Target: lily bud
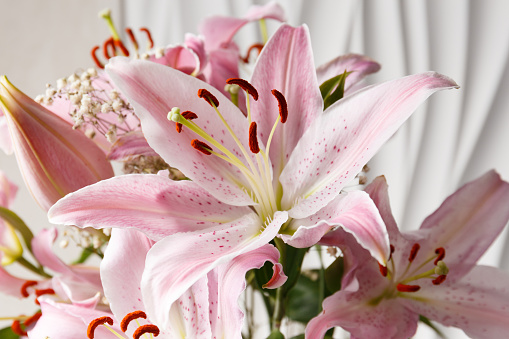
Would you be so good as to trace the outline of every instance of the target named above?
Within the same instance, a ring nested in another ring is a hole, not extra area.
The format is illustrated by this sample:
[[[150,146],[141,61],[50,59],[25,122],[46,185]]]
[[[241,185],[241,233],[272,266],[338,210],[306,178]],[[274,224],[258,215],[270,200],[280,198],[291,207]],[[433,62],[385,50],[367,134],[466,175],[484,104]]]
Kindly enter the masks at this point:
[[[11,225],[1,219],[0,220],[0,248],[1,258],[0,263],[2,267],[10,264],[17,260],[23,254],[23,249],[16,233]],[[17,191],[17,187],[7,179],[7,177],[0,171],[0,207],[8,208],[15,196]]]
[[[106,159],[103,151],[91,140],[85,136],[82,132],[72,129],[72,125],[36,102],[12,85],[4,75],[0,79],[0,107],[6,116],[15,154],[26,184],[35,199],[43,209],[47,210],[58,200],[67,194],[83,187],[113,176],[113,170],[110,163]]]

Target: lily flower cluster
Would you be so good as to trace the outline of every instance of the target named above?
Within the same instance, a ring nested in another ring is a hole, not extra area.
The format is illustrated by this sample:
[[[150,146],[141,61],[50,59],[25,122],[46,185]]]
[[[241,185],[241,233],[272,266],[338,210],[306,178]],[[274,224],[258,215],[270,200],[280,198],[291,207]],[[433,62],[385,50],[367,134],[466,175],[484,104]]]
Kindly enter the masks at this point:
[[[148,28],[141,29],[148,42],[148,51],[143,53],[132,29],[125,30],[129,40],[123,41],[107,10],[101,13],[113,33],[102,46],[91,49],[97,67],[59,80],[56,88],[49,86],[45,95],[32,100],[2,76],[0,83],[0,147],[7,152],[13,151],[29,190],[54,224],[68,227],[64,233],[76,232],[84,254],[74,263],[65,263],[52,250],[60,226],[34,234],[10,207],[17,188],[0,172],[0,252],[2,267],[18,262],[38,278],[17,276],[5,268],[0,268],[0,291],[19,298],[33,298],[38,308],[31,316],[12,315],[12,326],[3,330],[14,338],[250,338],[258,337],[283,338],[289,323],[302,323],[305,338],[331,338],[336,326],[350,332],[352,338],[408,338],[415,334],[419,321],[435,328],[431,321],[460,328],[475,338],[503,337],[509,330],[509,275],[499,269],[476,265],[478,259],[503,230],[509,219],[509,185],[494,170],[460,188],[424,221],[419,231],[401,233],[391,213],[386,180],[379,176],[364,188],[367,163],[425,99],[437,91],[459,87],[452,79],[432,71],[365,87],[364,77],[379,70],[379,63],[357,54],[342,55],[315,69],[308,26],[293,27],[286,24],[283,9],[274,2],[252,8],[243,18],[209,17],[200,27],[201,35],[186,35],[185,43],[156,50]],[[243,53],[233,39],[239,28],[258,21],[263,39]],[[302,270],[303,257],[326,247],[334,263],[311,270]],[[110,161],[124,162],[124,174],[115,176]],[[282,22],[269,38],[265,20]],[[250,63],[253,72],[241,78],[239,64]],[[270,331],[254,322],[266,316]],[[85,263],[90,257],[100,261],[99,267]],[[262,305],[253,302],[255,296],[263,301]],[[103,61],[96,54],[103,50]]]

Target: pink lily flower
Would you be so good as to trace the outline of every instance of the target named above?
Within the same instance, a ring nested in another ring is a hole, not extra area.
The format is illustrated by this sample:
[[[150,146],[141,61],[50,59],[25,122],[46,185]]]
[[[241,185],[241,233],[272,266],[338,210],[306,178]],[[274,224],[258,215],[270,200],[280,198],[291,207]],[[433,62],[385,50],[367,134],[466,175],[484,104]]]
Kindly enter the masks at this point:
[[[40,105],[35,102],[11,84],[4,75],[0,81],[0,105],[6,117],[17,160],[25,181],[35,199],[41,207],[47,210],[59,199],[67,194],[80,188],[113,176],[113,171],[103,152],[88,138],[79,131],[74,131],[71,125]]]
[[[22,255],[23,249],[18,237],[12,226],[10,225],[0,218],[0,253],[2,253],[2,257],[0,262],[0,266],[5,266],[13,263],[16,259]],[[8,179],[3,172],[0,171],[0,207],[9,208],[15,197],[17,190],[17,186]]]
[[[342,283],[342,290],[327,298],[323,304],[323,313],[311,320],[306,329],[306,339],[322,338],[329,327],[340,326],[351,332],[352,338],[409,338],[416,332],[419,314],[448,326],[454,326],[463,329],[467,335],[477,338],[492,338],[503,337],[509,332],[509,325],[506,320],[509,316],[509,275],[498,268],[476,265],[477,261],[501,232],[509,219],[509,183],[502,181],[496,172],[492,171],[465,185],[445,200],[439,208],[423,222],[419,231],[400,233],[391,212],[388,197],[387,185],[383,177],[379,177],[365,189],[377,205],[388,229],[393,252],[387,267],[381,266],[347,234],[337,231],[329,233],[322,239],[322,243],[332,246],[339,246],[345,253],[345,273]]]
[[[419,74],[367,88],[333,104],[324,112],[316,76],[307,26],[295,28],[283,25],[266,45],[255,66],[252,82],[258,91],[242,79],[233,79],[247,90],[250,110],[247,117],[215,88],[195,78],[169,68],[148,62],[118,58],[111,60],[107,71],[132,104],[142,123],[142,128],[150,146],[171,165],[182,171],[191,181],[175,182],[158,175],[136,175],[117,177],[80,190],[59,201],[48,213],[53,223],[98,227],[138,228],[154,240],[160,240],[147,257],[145,290],[165,301],[154,306],[153,314],[168,314],[171,304],[194,283],[218,265],[266,244],[279,233],[293,234],[300,225],[300,219],[308,218],[326,206],[338,211],[348,209],[351,213],[349,218],[337,218],[343,227],[356,235],[359,242],[381,263],[385,263],[390,253],[386,230],[376,208],[366,193],[338,195],[380,147],[427,97],[438,90],[457,87],[451,79],[435,73]],[[339,224],[334,223],[326,229],[309,227],[309,232],[321,234],[313,237],[301,237],[300,244],[305,247],[313,245],[312,241]],[[357,211],[349,207],[350,198],[366,206]],[[157,287],[163,280],[166,288],[162,290]],[[192,111],[181,113],[177,107]],[[250,95],[260,100],[252,103]],[[199,89],[202,99],[195,97]],[[199,118],[192,121],[195,113]]]
[[[225,264],[219,266],[193,284],[173,305],[168,314],[155,318],[146,315],[148,305],[160,303],[157,290],[153,295],[146,295],[142,287],[147,254],[151,251],[159,251],[159,245],[135,230],[124,230],[114,229],[104,259],[101,264],[101,276],[107,298],[114,316],[112,319],[121,319],[121,328],[129,337],[145,330],[157,330],[158,338],[174,338],[178,337],[195,338],[236,338],[241,336],[244,316],[238,305],[238,298],[246,286],[244,277],[248,270],[261,267],[267,259],[274,264],[274,276],[267,284],[266,288],[277,288],[285,282],[286,278],[278,261],[279,253],[274,246],[266,244],[252,253],[246,253]],[[134,326],[132,320],[142,316],[150,324]],[[159,318],[166,319],[156,327],[151,322]],[[125,337],[122,333],[118,337]],[[162,281],[161,288],[165,287]]]

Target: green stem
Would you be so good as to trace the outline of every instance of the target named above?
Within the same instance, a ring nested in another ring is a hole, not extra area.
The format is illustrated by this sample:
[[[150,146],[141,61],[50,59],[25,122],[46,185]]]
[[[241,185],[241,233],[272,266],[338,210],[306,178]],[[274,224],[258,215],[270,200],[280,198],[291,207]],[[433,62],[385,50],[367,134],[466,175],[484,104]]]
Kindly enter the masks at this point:
[[[284,304],[283,306],[285,296],[283,292],[284,285],[276,289],[276,298],[274,304],[274,312],[273,312],[271,328],[272,331],[280,329],[282,319],[285,314],[284,308]],[[280,257],[279,261],[283,266],[283,268],[286,261],[286,244],[278,237],[274,238],[274,242],[276,246],[280,253]]]
[[[47,274],[42,267],[37,267],[35,266],[24,258],[23,257],[19,257],[17,260],[17,262],[26,268],[39,275],[46,278],[51,278],[51,275]]]

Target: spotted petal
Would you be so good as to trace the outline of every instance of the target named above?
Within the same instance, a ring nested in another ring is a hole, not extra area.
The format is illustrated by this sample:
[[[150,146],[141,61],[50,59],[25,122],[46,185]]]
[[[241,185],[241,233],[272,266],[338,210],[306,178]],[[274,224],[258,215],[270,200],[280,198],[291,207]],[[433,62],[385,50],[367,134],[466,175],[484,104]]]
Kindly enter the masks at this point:
[[[429,72],[406,77],[366,88],[342,99],[331,106],[321,115],[314,122],[306,131],[293,152],[280,178],[284,193],[282,205],[292,209],[288,212],[292,218],[304,218],[319,210],[333,199],[347,183],[351,181],[354,177],[381,146],[401,125],[413,112],[421,102],[433,93],[439,90],[458,87],[451,79],[437,73]]]

